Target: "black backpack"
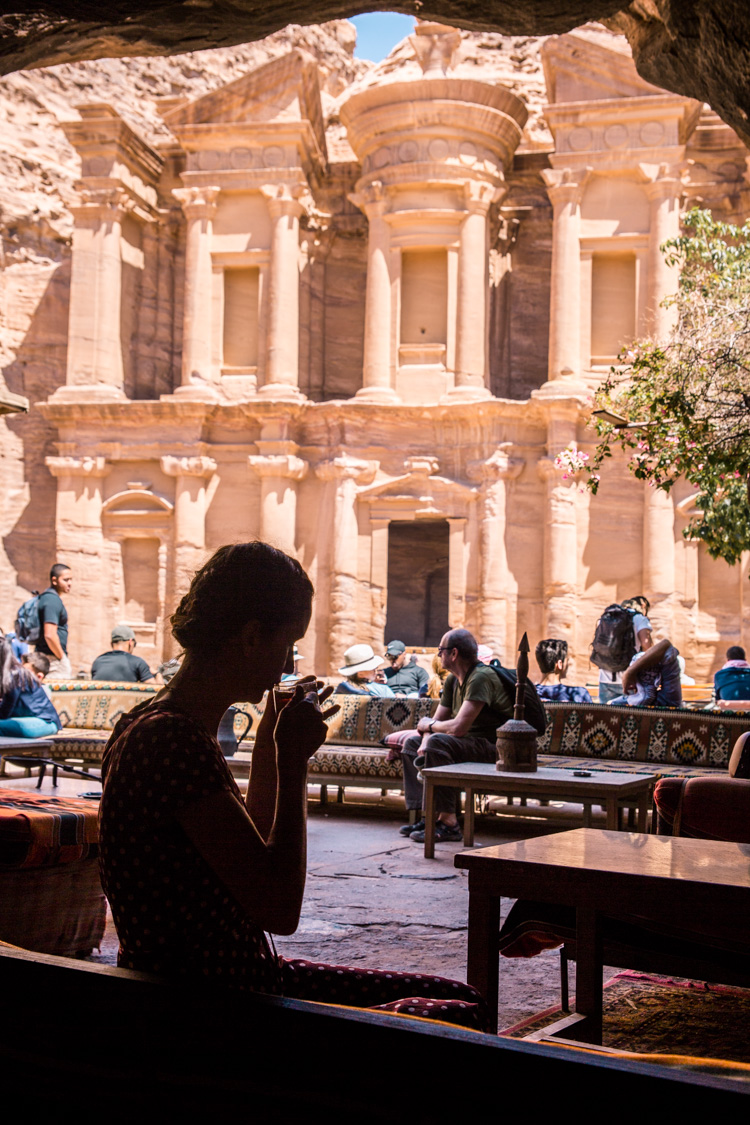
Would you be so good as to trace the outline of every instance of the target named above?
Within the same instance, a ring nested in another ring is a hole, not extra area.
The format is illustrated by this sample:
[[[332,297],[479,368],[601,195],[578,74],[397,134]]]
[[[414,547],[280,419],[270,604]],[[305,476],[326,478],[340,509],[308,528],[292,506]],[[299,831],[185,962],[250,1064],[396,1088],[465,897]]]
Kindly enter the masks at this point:
[[[22,604],[18,609],[15,624],[15,632],[17,639],[23,642],[34,644],[39,640],[40,632],[40,622],[38,608],[39,594],[36,590],[31,592],[33,596]]]
[[[538,735],[542,735],[546,732],[547,718],[545,709],[534,684],[527,678],[525,683],[524,702],[524,718],[536,731]],[[493,659],[488,665],[493,669],[508,692],[512,700],[515,701],[517,678],[516,670],[503,667],[497,659]]]
[[[590,661],[601,669],[611,673],[623,672],[629,665],[636,651],[634,631],[634,611],[618,604],[613,604],[607,607],[597,623],[594,637],[591,647]]]

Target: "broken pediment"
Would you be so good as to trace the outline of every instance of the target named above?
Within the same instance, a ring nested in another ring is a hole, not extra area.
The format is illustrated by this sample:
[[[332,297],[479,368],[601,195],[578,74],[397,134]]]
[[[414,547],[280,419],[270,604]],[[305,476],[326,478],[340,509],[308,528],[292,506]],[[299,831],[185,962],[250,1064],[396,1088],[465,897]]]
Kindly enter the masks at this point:
[[[178,136],[183,127],[207,125],[258,124],[309,122],[321,151],[325,153],[325,134],[321,104],[317,61],[305,52],[296,49],[189,103],[183,102],[165,109],[162,114],[165,122]]]
[[[549,39],[542,47],[542,59],[549,102],[555,104],[605,100],[617,98],[663,95],[664,91],[643,80],[637,72],[626,40],[618,36],[581,32],[574,32]]]

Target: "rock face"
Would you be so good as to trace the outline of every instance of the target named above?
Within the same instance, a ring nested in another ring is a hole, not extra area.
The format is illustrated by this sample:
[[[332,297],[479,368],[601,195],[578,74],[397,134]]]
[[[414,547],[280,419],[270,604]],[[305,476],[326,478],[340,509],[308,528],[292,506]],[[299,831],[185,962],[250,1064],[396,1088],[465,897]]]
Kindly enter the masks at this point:
[[[431,0],[415,7],[415,14],[473,29],[499,32],[508,35],[543,35],[564,33],[591,20],[612,19],[612,27],[628,36],[638,70],[644,78],[664,88],[707,102],[747,141],[750,100],[746,78],[750,61],[750,10],[734,0],[636,0],[628,6],[613,0],[542,0],[521,4],[513,0]],[[107,56],[174,54],[189,50],[227,46],[266,36],[292,21],[321,21],[354,15],[360,9],[346,0],[325,0],[321,3],[297,5],[268,0],[260,6],[249,0],[189,0],[177,6],[170,0],[111,0],[101,21],[92,19],[92,6],[83,0],[41,4],[16,0],[0,19],[0,55],[4,71]],[[369,10],[389,10],[391,0],[373,0]]]

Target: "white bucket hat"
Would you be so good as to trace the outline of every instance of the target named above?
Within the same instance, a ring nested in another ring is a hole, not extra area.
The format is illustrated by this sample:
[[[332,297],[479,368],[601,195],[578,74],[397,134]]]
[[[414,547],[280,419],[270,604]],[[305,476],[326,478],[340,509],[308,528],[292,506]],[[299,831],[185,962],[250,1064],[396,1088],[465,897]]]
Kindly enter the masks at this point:
[[[344,654],[345,665],[339,668],[339,673],[345,676],[349,676],[359,671],[365,671],[375,669],[384,663],[383,659],[375,654],[373,648],[366,644],[354,644]]]

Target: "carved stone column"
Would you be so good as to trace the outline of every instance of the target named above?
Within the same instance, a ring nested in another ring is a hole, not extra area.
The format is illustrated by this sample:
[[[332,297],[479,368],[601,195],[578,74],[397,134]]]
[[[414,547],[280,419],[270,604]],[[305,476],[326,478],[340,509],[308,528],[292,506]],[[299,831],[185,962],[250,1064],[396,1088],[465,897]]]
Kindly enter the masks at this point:
[[[559,638],[568,641],[571,659],[575,659],[575,626],[578,610],[577,587],[577,559],[576,486],[573,479],[563,479],[564,474],[556,467],[553,458],[542,458],[537,465],[539,475],[546,485],[543,561],[543,583],[544,637]]]
[[[298,446],[290,441],[268,441],[260,440],[256,443],[261,452],[248,458],[249,467],[259,476],[261,489],[259,532],[260,538],[294,557],[296,550],[296,528],[297,482],[305,478],[308,470],[308,463],[296,456]]]
[[[65,599],[71,625],[68,649],[75,675],[83,658],[90,659],[109,648],[111,627],[115,622],[110,619],[111,606],[107,600],[111,577],[107,572],[102,528],[103,480],[113,468],[104,456],[52,456],[45,459],[46,466],[57,481],[56,522],[56,557],[70,566],[75,578],[71,592]]]
[[[581,281],[580,258],[580,184],[568,169],[561,172],[548,170],[542,173],[553,208],[553,241],[552,250],[548,381],[580,377],[581,366],[580,345],[581,319],[580,296]]]
[[[212,221],[215,214],[220,189],[215,187],[177,189],[173,193],[181,204],[187,220],[185,267],[181,385],[180,392],[181,396],[198,391],[215,395],[212,385],[212,350],[211,327],[212,283],[211,249]]]
[[[491,397],[488,387],[488,326],[487,307],[489,291],[489,258],[487,217],[490,205],[500,197],[500,192],[488,184],[471,181],[464,184],[464,195],[467,212],[461,226],[458,262],[458,305],[457,314],[455,387],[445,397],[450,400],[473,400]]]
[[[390,256],[390,230],[385,219],[387,200],[382,183],[375,181],[364,191],[350,195],[350,199],[366,214],[368,221],[368,254],[365,311],[365,326],[363,384],[356,396],[366,401],[392,403],[400,401],[392,385],[391,358],[392,311]]]
[[[272,226],[267,311],[267,346],[264,385],[258,390],[261,396],[277,399],[299,399],[299,307],[300,257],[299,218],[305,209],[299,198],[303,189],[302,185],[274,185],[261,188],[267,199]]]
[[[663,491],[652,487],[646,482],[644,488],[643,531],[643,591],[651,604],[649,616],[655,631],[662,636],[671,636],[674,628],[673,618],[676,596],[675,516],[672,496]]]
[[[322,481],[334,482],[333,528],[328,530],[332,544],[330,582],[328,604],[329,670],[335,670],[342,664],[344,651],[357,641],[358,535],[356,503],[358,485],[371,483],[377,470],[377,464],[343,455],[317,465],[316,474]]]
[[[206,553],[205,528],[207,483],[216,471],[216,462],[208,456],[180,457],[166,455],[161,458],[161,468],[164,473],[175,477],[174,530],[174,575],[172,595],[176,606],[187,591],[194,574],[205,563]]]
[[[482,483],[482,512],[480,530],[480,597],[479,616],[481,624],[481,641],[492,646],[505,662],[510,662],[514,647],[517,594],[517,580],[509,569],[506,545],[508,483],[519,475],[525,463],[524,459],[511,457],[512,443],[502,443],[488,460],[469,463],[468,478]]]
[[[120,188],[114,187],[97,190],[81,188],[82,202],[71,208],[75,220],[71,276],[66,386],[55,393],[56,400],[73,400],[83,393],[87,401],[119,401],[125,399],[121,330],[122,263],[121,254],[122,222],[127,209],[128,198]]]
[[[665,165],[661,165],[657,178],[645,186],[645,192],[649,201],[650,217],[648,252],[647,310],[647,332],[655,341],[666,342],[676,321],[676,308],[662,308],[663,299],[677,292],[678,280],[678,271],[667,264],[660,249],[664,242],[678,237],[680,233],[680,198],[683,188],[681,177]]]
[[[467,517],[448,517],[449,533],[449,570],[448,615],[451,628],[463,627],[466,623],[466,581],[467,577],[466,536]]]

